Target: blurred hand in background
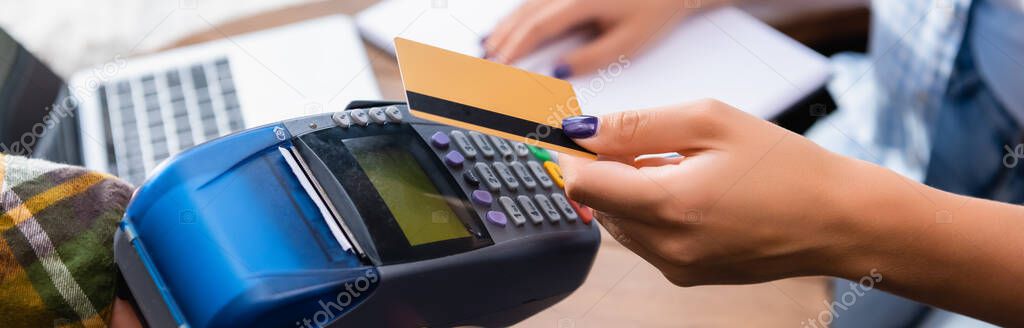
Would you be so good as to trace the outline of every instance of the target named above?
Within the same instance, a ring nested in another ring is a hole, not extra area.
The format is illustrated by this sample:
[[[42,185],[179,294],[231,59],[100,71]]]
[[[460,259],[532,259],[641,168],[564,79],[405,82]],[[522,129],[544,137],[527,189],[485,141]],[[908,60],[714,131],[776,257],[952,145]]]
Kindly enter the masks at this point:
[[[597,29],[598,35],[586,45],[564,56],[552,75],[558,78],[566,78],[576,74],[588,73],[608,64],[623,55],[630,56],[641,50],[653,40],[660,38],[663,33],[694,11],[730,2],[727,0],[688,1],[680,0],[646,0],[630,1],[608,0],[529,0],[498,24],[491,34],[482,41],[488,58],[504,64],[508,64],[520,59],[534,50],[545,41],[563,34],[575,28],[590,26]]]

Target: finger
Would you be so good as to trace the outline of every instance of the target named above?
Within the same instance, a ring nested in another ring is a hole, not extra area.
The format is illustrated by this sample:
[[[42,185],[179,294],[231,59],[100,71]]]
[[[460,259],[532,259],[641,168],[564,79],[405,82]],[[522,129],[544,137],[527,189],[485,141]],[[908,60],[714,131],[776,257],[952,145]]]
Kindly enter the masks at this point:
[[[570,171],[581,165],[595,161],[591,159],[581,158],[561,153],[557,153],[557,160],[562,171],[570,170]],[[614,157],[610,156],[598,156],[597,161],[612,161],[634,166],[638,168],[643,166],[636,165],[637,158],[626,156],[618,156]],[[649,165],[652,166],[660,166],[658,165]]]
[[[548,0],[532,0],[524,3],[517,8],[494,27],[489,35],[483,40],[483,44],[485,51],[485,58],[492,57],[495,53],[495,49],[506,41],[508,37],[518,26],[522,25],[528,14],[536,10],[539,6],[547,4]]]
[[[645,239],[655,239],[655,236],[637,234],[631,229],[624,229],[624,226],[633,225],[627,221],[613,215],[598,211],[594,214],[596,219],[612,237],[615,240],[628,249],[656,267],[660,267],[669,264],[658,256],[649,248],[639,241]]]
[[[583,22],[588,16],[587,12],[576,7],[574,1],[557,1],[546,6],[540,7],[534,12],[528,14],[522,25],[516,27],[505,40],[498,44],[495,49],[496,61],[508,64],[516,61],[535,49],[542,42],[565,32],[571,28]]]
[[[618,215],[634,214],[640,216],[646,216],[652,207],[666,201],[666,191],[655,183],[648,175],[659,173],[642,172],[631,165],[612,161],[600,161],[580,162],[588,160],[574,159],[569,160],[569,165],[563,170],[566,192],[571,199],[600,211]],[[645,168],[645,170],[657,170],[661,168]]]
[[[111,327],[142,327],[134,309],[129,301],[116,297],[112,309],[110,320]]]
[[[557,153],[557,160],[562,171],[568,171],[572,171],[581,166],[595,161],[596,160],[577,157],[561,153]],[[611,161],[633,166],[638,168],[642,166],[636,166],[636,157],[620,156],[615,157],[609,156],[598,156],[597,161]],[[563,172],[563,177],[567,175]]]
[[[561,61],[563,65],[555,69],[565,71],[570,75],[589,73],[617,62],[625,66],[627,58],[631,57],[644,38],[645,33],[643,24],[621,23],[613,26],[596,39],[582,47],[564,56]]]
[[[578,144],[600,155],[615,157],[667,153],[675,152],[684,155],[689,155],[712,148],[729,133],[727,122],[735,123],[741,119],[747,119],[737,110],[714,100],[706,100],[690,104],[643,110],[617,112],[599,117],[589,116],[570,117],[563,120],[563,131]]]
[[[623,216],[604,214],[605,221],[609,221],[616,226],[619,232],[631,241],[644,249],[650,254],[660,259],[662,263],[667,263],[666,254],[665,250],[670,249],[669,244],[678,244],[680,238],[687,238],[679,235],[669,235],[665,232],[668,230],[657,222],[641,219],[634,216]]]
[[[560,154],[558,157],[558,164],[563,174],[563,178],[568,179],[569,176],[573,174],[581,167],[589,163],[595,162],[594,160],[582,158]]]
[[[662,229],[636,220],[629,220],[599,212],[594,216],[616,241],[654,266],[668,279],[673,283],[682,286],[690,286],[700,283],[709,283],[708,277],[716,277],[703,272],[700,267],[695,265],[681,266],[674,262],[669,252],[688,252],[697,251],[678,246],[670,246],[665,243],[678,243],[680,238],[687,238],[676,236],[669,239]],[[715,273],[721,275],[722,270],[716,270]]]

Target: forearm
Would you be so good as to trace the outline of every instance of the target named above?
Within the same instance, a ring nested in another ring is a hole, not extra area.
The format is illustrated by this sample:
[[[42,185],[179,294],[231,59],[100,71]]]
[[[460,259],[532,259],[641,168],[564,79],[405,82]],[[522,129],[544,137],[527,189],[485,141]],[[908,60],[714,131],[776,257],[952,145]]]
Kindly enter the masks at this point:
[[[890,171],[865,163],[853,163],[855,176],[847,178],[844,218],[857,242],[847,248],[841,271],[836,274],[855,281],[875,270],[882,277],[875,287],[950,310],[1003,325],[1016,326],[1024,325],[1024,318],[1017,315],[1024,307],[1018,295],[1024,295],[1024,284],[1018,282],[1024,273],[1024,207],[951,194],[906,179]]]

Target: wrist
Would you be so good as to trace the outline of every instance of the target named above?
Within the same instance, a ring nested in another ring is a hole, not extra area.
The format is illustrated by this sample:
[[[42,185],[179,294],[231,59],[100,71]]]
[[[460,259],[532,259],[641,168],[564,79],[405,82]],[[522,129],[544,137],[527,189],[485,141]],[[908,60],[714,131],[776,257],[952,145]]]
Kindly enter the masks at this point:
[[[908,216],[918,216],[913,214],[916,198],[908,203],[907,193],[914,182],[907,180],[896,173],[873,164],[836,155],[840,158],[825,183],[828,184],[825,203],[831,210],[825,219],[828,221],[826,230],[832,232],[827,238],[826,257],[820,264],[819,270],[822,274],[855,280],[868,274],[882,265],[881,261],[888,259],[892,248],[887,243],[905,229],[897,226]]]
[[[836,228],[839,232],[839,244],[833,250],[832,261],[823,263],[831,267],[826,274],[852,280],[856,280],[876,271],[885,271],[911,261],[909,247],[921,232],[933,223],[943,219],[943,211],[937,211],[934,205],[940,199],[950,195],[902,176],[895,172],[867,162],[847,159],[842,168],[843,176],[835,186],[839,190],[833,204],[837,210],[834,217]]]

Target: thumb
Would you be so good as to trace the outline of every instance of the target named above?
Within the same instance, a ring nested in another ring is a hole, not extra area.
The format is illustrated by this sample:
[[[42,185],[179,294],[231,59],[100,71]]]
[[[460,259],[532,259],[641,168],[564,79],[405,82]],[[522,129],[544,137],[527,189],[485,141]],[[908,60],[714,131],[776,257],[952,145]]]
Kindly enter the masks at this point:
[[[613,161],[600,160],[596,161],[568,156],[558,158],[563,169],[565,183],[565,190],[569,198],[603,212],[619,214],[641,213],[664,201],[666,194],[665,189],[658,185],[651,177],[629,164]]]
[[[705,100],[688,105],[664,107],[655,109],[618,112],[597,117],[585,115],[565,118],[562,123],[564,133],[581,146],[602,156],[633,158],[640,155],[676,152],[685,155],[689,155],[711,148],[717,139],[722,138],[728,126],[722,122],[728,122],[734,114],[727,105],[714,100]]]

